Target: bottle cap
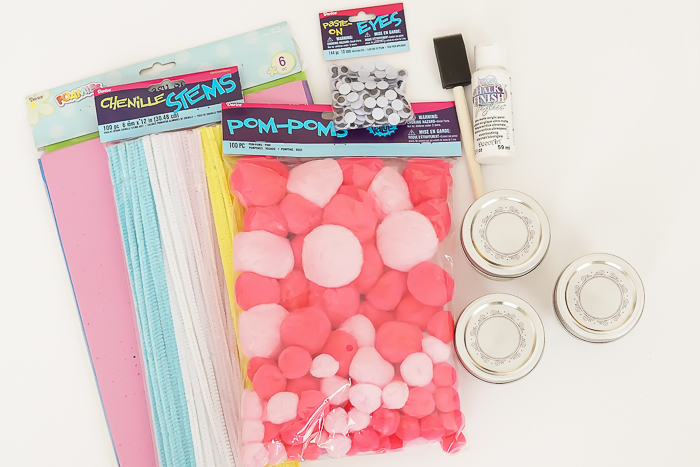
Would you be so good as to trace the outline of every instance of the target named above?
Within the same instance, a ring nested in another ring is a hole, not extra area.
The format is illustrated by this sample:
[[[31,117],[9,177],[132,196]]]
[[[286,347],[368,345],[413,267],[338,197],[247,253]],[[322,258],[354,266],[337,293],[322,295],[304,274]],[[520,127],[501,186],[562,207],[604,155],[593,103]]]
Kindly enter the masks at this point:
[[[589,254],[574,261],[564,270],[557,281],[554,292],[554,309],[559,320],[566,330],[575,337],[593,343],[610,342],[624,336],[634,327],[641,317],[644,306],[644,289],[640,277],[630,264],[616,256],[608,254]]]
[[[543,260],[547,253],[550,241],[550,226],[544,210],[534,199],[523,193],[512,190],[497,190],[485,194],[476,200],[466,212],[462,226],[461,238],[463,248],[468,259],[475,269],[487,277],[496,280],[504,280],[522,277],[536,268]]]
[[[476,300],[466,307],[457,321],[455,328],[455,346],[458,357],[465,368],[474,376],[484,381],[492,383],[507,383],[522,378],[533,370],[538,363],[544,350],[545,338],[544,328],[541,319],[533,307],[523,300],[515,296],[506,294],[490,294]]]
[[[498,43],[486,43],[484,44],[477,44],[475,47],[475,60],[476,70],[485,67],[501,67],[506,68],[506,59],[505,52]]]

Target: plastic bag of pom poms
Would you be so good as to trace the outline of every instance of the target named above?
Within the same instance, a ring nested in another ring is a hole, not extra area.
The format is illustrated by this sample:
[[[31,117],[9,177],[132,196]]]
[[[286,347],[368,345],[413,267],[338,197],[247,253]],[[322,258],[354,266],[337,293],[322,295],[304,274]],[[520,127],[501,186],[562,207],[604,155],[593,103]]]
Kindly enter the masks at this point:
[[[247,361],[247,387],[240,404],[244,421],[242,459],[244,467],[260,467],[285,460],[312,460],[324,456],[336,458],[364,453],[381,453],[424,442],[438,442],[446,453],[457,452],[465,443],[453,348],[454,322],[450,307],[454,289],[451,254],[454,241],[451,210],[451,159],[358,157],[305,159],[247,156],[230,159],[230,188],[237,204],[231,218],[240,224],[233,241],[238,344]]]

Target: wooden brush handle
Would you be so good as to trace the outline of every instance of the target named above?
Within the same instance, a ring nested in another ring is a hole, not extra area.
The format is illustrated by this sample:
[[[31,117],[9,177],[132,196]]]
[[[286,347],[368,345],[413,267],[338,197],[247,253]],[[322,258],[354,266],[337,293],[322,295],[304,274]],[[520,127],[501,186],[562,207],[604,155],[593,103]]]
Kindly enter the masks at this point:
[[[472,188],[475,200],[484,194],[484,188],[480,165],[475,158],[475,149],[472,124],[468,109],[464,87],[460,86],[455,86],[452,90],[461,134],[461,138],[468,166]]]

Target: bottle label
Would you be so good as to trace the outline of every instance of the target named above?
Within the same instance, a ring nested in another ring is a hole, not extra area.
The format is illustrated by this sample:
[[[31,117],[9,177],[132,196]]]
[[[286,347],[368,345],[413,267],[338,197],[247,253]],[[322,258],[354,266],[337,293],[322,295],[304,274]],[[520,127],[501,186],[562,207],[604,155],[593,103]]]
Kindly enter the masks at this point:
[[[473,82],[473,94],[472,98],[473,108],[474,139],[477,158],[480,156],[504,154],[515,150],[514,145],[513,115],[510,76],[506,73],[491,70],[486,72],[474,74],[477,82]]]

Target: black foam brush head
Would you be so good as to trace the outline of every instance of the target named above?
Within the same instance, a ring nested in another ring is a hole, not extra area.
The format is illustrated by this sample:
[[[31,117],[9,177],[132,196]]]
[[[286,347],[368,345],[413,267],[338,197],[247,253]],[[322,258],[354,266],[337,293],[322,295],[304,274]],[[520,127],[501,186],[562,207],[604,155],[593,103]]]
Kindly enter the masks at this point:
[[[433,39],[434,45],[442,86],[445,89],[451,89],[457,86],[468,86],[471,82],[471,75],[464,41],[461,34],[444,36]]]

